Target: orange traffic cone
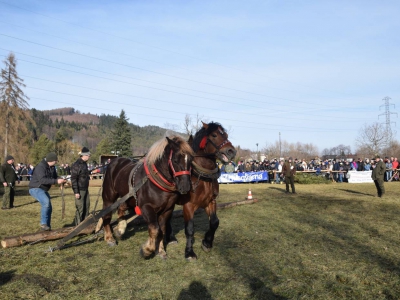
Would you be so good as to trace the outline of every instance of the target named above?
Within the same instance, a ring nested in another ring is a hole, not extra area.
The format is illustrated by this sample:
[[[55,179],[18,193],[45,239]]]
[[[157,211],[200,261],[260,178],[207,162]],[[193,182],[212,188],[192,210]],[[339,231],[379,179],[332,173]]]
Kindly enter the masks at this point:
[[[249,200],[253,199],[251,189],[249,189],[247,199]]]

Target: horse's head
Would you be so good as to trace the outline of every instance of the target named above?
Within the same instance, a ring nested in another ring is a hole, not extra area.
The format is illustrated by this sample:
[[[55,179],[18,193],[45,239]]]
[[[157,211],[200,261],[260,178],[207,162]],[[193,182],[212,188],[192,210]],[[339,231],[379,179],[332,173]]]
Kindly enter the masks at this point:
[[[206,154],[213,155],[221,161],[222,163],[227,164],[232,160],[233,160],[236,154],[236,150],[228,139],[228,135],[222,125],[218,123],[211,122],[210,124],[203,123],[203,127],[196,133],[192,143],[194,152],[197,153],[202,151]]]
[[[187,194],[191,189],[191,165],[193,160],[194,154],[193,150],[187,142],[182,138],[178,136],[175,136],[171,139],[167,137],[168,144],[169,152],[167,149],[168,159],[168,165],[170,174],[173,178],[177,191],[181,194]]]

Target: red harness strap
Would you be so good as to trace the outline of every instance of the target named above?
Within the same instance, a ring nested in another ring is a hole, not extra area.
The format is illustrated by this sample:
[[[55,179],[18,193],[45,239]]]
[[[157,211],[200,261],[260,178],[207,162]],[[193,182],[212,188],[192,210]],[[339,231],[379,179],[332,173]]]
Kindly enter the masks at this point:
[[[150,181],[154,183],[157,187],[164,191],[169,192],[173,192],[173,191],[162,186],[155,180],[151,174],[145,159],[144,160],[144,168],[147,176]],[[158,171],[155,166],[156,165],[152,165],[152,168],[154,171],[164,183],[171,187],[175,187],[175,184],[170,182],[163,177]]]
[[[173,166],[172,161],[172,157],[173,151],[171,150],[169,157],[168,163],[170,168],[173,173],[173,176],[176,177],[184,175],[191,175],[191,166],[189,170],[187,170],[176,172]]]

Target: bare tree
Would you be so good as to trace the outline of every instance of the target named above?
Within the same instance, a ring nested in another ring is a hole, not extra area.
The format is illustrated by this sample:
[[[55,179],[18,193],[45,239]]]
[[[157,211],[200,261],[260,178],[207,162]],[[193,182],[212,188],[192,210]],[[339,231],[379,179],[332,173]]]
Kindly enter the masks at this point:
[[[359,135],[356,139],[357,146],[361,149],[368,152],[368,154],[373,155],[381,152],[385,146],[387,139],[387,132],[383,124],[376,122],[370,125],[366,124],[359,130]]]
[[[177,132],[179,132],[179,126],[176,124],[171,123],[167,122],[165,123],[164,124],[164,128],[165,128],[172,131]]]
[[[190,115],[188,114],[186,114],[185,117],[183,127],[184,125],[184,130],[186,134],[190,136],[193,132],[191,131],[193,130],[192,127],[192,119]]]
[[[199,130],[202,126],[202,122],[207,123],[207,118],[204,117],[199,115],[200,114],[196,114],[195,119],[188,114],[186,114],[185,117],[183,127],[184,130],[187,135],[192,135]]]
[[[5,64],[5,68],[1,70],[0,93],[0,103],[2,115],[4,119],[5,127],[4,150],[4,155],[7,156],[9,143],[9,134],[13,132],[16,136],[21,133],[21,130],[26,132],[26,126],[22,121],[31,119],[27,110],[29,106],[28,103],[29,98],[24,93],[20,87],[25,87],[23,79],[19,78],[16,69],[17,62],[14,54],[10,53],[4,62]]]

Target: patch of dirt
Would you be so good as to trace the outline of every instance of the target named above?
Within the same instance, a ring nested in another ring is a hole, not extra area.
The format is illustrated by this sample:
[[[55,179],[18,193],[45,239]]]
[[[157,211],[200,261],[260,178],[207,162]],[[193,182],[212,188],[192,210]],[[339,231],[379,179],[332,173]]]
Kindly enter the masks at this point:
[[[21,275],[14,275],[11,280],[11,282],[17,281],[20,280],[24,281],[28,283],[35,284],[46,290],[47,292],[51,292],[58,289],[58,287],[60,283],[56,280],[48,278],[45,277],[40,275],[34,274],[25,274]]]

